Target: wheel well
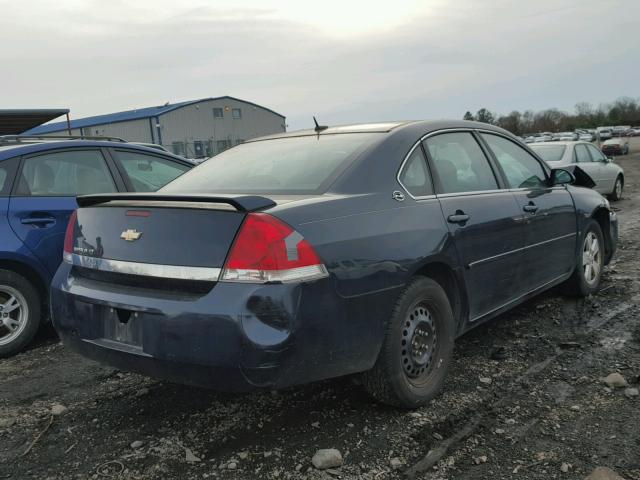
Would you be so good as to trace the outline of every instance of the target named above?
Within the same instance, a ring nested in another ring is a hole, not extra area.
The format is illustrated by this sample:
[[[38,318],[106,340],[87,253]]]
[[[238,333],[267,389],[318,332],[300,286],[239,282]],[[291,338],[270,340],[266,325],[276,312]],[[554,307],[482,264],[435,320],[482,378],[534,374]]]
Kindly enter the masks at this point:
[[[23,263],[10,260],[0,260],[0,269],[12,271],[22,276],[35,286],[40,296],[42,303],[45,304],[47,300],[47,289],[41,277],[34,269]]]
[[[422,267],[416,274],[430,278],[438,283],[443,288],[448,298],[458,328],[461,324],[463,312],[463,288],[460,284],[452,268],[446,264],[437,262],[428,264]]]
[[[611,254],[612,248],[612,243],[610,225],[609,215],[609,211],[605,208],[599,208],[592,214],[592,218],[597,221],[600,226],[604,238],[605,246],[605,252],[607,257]]]

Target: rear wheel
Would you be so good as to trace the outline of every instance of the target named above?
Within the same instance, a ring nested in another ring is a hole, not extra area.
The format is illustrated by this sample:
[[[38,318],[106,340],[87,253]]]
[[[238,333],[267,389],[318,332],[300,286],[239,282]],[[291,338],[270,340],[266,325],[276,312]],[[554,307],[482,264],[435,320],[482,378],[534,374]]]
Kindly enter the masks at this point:
[[[580,296],[587,296],[596,292],[599,288],[602,273],[604,266],[604,243],[602,231],[599,224],[595,220],[591,219],[586,227],[581,240],[579,253],[576,266],[573,274],[567,282],[566,286],[569,293]]]
[[[374,368],[363,375],[363,383],[368,392],[379,401],[402,408],[415,408],[425,404],[437,395],[442,387],[452,359],[455,329],[452,311],[446,294],[438,283],[426,277],[416,277],[406,288],[399,298],[387,327],[385,339]]]
[[[0,270],[0,357],[6,357],[19,352],[32,340],[38,330],[40,323],[41,308],[39,295],[35,287],[23,277],[11,271]]]
[[[624,184],[623,181],[622,176],[619,175],[616,180],[614,185],[614,189],[613,190],[609,196],[611,200],[615,201],[619,201],[622,197],[623,188]]]

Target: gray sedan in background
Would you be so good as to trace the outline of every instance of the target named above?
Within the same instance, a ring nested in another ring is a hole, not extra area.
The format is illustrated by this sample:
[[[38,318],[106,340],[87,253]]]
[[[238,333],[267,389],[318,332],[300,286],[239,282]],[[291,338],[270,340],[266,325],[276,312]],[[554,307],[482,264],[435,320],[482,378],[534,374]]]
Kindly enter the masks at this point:
[[[607,157],[591,143],[577,141],[579,142],[560,142],[532,144],[528,145],[544,160],[553,168],[558,168],[562,166],[576,165],[589,175],[596,184],[593,188],[604,195],[608,195],[614,202],[621,198],[624,185],[624,172],[622,168]]]

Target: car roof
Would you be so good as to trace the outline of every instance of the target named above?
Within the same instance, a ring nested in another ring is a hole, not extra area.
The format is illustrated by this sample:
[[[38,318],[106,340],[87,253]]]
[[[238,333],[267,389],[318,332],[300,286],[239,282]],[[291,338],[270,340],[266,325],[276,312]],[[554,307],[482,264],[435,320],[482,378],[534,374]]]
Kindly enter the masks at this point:
[[[352,133],[387,133],[405,131],[414,131],[423,135],[433,131],[449,129],[477,129],[488,130],[509,135],[516,138],[513,134],[501,128],[488,124],[479,122],[460,120],[421,120],[417,121],[400,121],[380,122],[356,124],[332,126],[327,127],[318,132],[313,129],[306,129],[288,132],[279,133],[248,140],[244,143],[248,143],[279,138],[326,135]]]
[[[567,146],[579,144],[591,144],[590,142],[582,141],[556,141],[552,142],[548,142],[531,144],[529,145],[530,147],[551,146],[558,145]]]
[[[96,140],[46,140],[48,141],[36,142],[13,143],[6,145],[0,144],[0,161],[17,156],[52,150],[72,148],[124,148],[171,157],[178,162],[188,165],[193,165],[192,163],[180,157],[174,155],[168,152],[132,143]]]

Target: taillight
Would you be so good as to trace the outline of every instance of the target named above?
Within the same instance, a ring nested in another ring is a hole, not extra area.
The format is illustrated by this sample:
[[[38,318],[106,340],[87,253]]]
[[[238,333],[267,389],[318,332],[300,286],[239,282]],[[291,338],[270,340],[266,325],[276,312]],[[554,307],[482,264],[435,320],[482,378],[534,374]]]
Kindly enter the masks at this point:
[[[64,243],[63,255],[63,259],[69,263],[73,262],[71,256],[74,252],[73,251],[75,230],[75,226],[77,218],[77,212],[75,209],[70,216],[69,221],[67,225]]]
[[[283,222],[270,215],[262,213],[249,213],[246,218],[235,240],[221,276],[222,281],[261,283],[268,282],[284,282],[312,280],[328,276],[327,270],[311,245],[299,233]]]

